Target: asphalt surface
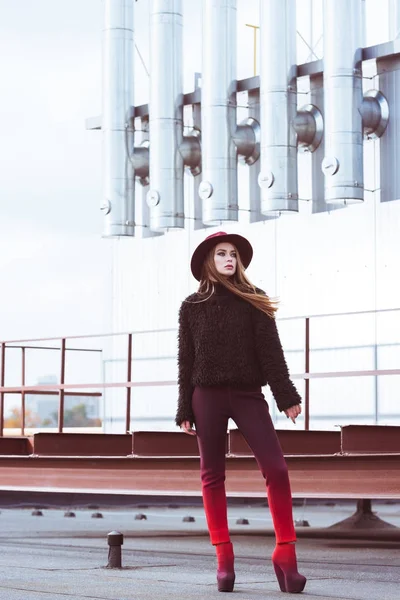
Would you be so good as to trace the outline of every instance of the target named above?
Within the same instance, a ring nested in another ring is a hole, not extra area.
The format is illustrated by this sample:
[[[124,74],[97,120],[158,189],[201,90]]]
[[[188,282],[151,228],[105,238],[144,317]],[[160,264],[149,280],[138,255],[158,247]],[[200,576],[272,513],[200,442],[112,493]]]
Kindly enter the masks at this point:
[[[132,510],[123,509],[101,510],[68,508],[76,517],[66,517],[61,509],[42,509],[42,516],[33,516],[31,508],[2,508],[0,516],[0,536],[3,550],[0,554],[0,600],[38,600],[85,599],[102,600],[163,599],[220,598],[215,581],[215,555],[206,533],[204,515],[200,507],[186,507],[172,508],[146,505]],[[302,596],[322,600],[400,600],[400,535],[397,541],[381,541],[377,533],[370,532],[369,539],[333,539],[327,534],[308,538],[306,530],[326,527],[352,514],[354,505],[330,505],[294,507],[295,520],[309,520],[310,528],[298,526],[299,538],[297,545],[299,569],[309,580]],[[229,507],[229,519],[236,556],[236,580],[234,598],[275,600],[284,597],[278,587],[270,559],[274,544],[268,508],[249,506]],[[116,529],[124,535],[121,570],[106,568],[108,561],[107,533]],[[400,525],[400,504],[379,505],[378,515],[393,525]],[[249,520],[249,525],[236,524],[238,518]],[[193,517],[195,522],[182,522],[185,516]],[[96,512],[101,512],[102,518],[91,517]],[[135,515],[145,515],[146,519],[135,519]]]

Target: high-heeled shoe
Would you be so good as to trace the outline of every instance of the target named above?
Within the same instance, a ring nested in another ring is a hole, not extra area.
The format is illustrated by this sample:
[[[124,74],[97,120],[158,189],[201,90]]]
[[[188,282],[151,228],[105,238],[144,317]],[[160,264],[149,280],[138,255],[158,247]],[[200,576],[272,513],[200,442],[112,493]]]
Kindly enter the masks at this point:
[[[218,563],[217,570],[217,577],[218,591],[223,592],[232,592],[234,587],[235,578],[234,565],[234,556],[232,542],[218,544],[216,545],[217,563]]]
[[[298,573],[295,546],[293,543],[276,544],[277,545],[272,555],[272,561],[277,579],[282,592],[299,593],[303,591],[306,583],[306,577]]]

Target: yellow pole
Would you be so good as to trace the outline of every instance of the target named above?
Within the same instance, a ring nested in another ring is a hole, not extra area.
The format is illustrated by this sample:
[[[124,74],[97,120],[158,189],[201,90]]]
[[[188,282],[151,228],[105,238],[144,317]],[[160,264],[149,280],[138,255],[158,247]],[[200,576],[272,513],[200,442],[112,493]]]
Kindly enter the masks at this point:
[[[259,26],[254,25],[250,24],[246,24],[247,27],[253,28],[253,36],[254,56],[253,60],[254,70],[254,76],[257,74],[256,69],[256,63],[257,37],[257,31],[259,28]]]

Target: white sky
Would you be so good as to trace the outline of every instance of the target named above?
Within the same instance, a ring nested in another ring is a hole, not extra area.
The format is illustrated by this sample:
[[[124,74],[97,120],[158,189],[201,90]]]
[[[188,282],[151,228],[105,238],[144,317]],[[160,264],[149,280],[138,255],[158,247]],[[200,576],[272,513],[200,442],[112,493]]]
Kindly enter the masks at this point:
[[[85,119],[101,113],[101,64],[103,5],[102,0],[0,0],[0,178],[0,339],[8,339],[109,331],[109,297],[112,241],[101,239],[102,217],[99,208],[101,197],[101,133],[85,131]],[[185,92],[193,88],[193,71],[201,71],[201,0],[184,0]],[[253,33],[245,24],[258,24],[258,0],[238,0],[238,79],[252,75]],[[387,2],[368,0],[367,24],[371,34],[367,39],[368,45],[386,40]],[[139,0],[136,4],[136,42],[145,61],[149,66],[148,21],[149,0]],[[136,55],[136,105],[147,101],[147,75]],[[309,23],[305,13],[312,0],[297,0],[298,25],[306,36],[309,32]],[[322,0],[314,0],[316,15],[314,22],[314,39],[318,38]],[[307,50],[299,41],[299,63],[306,59]]]

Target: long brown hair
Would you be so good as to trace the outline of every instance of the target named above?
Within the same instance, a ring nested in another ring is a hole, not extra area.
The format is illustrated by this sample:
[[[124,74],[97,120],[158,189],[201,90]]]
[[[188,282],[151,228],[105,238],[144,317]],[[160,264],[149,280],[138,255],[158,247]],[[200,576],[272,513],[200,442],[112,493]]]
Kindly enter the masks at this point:
[[[271,299],[266,295],[257,291],[257,289],[250,281],[245,274],[245,270],[238,251],[236,247],[232,244],[236,252],[237,264],[236,270],[233,276],[229,277],[223,276],[217,271],[214,259],[215,245],[209,252],[203,264],[200,283],[198,291],[199,295],[207,295],[207,300],[215,291],[215,287],[214,283],[217,282],[222,285],[234,294],[253,305],[257,309],[265,313],[271,318],[275,318],[275,313],[278,309],[277,305],[278,301],[275,299]]]

